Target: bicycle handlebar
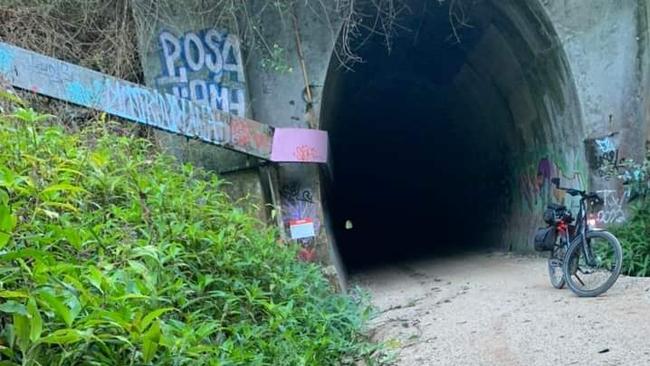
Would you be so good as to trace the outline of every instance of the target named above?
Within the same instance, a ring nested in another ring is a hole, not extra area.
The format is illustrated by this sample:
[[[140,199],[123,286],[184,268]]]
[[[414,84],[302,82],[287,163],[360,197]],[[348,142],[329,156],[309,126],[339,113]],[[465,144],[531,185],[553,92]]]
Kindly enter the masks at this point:
[[[588,192],[576,189],[571,188],[557,187],[559,189],[567,192],[569,195],[574,196],[581,196],[581,198],[587,200],[592,199],[600,202],[604,201],[602,199],[597,193],[593,192]]]
[[[582,199],[585,200],[591,199],[599,202],[603,202],[603,200],[597,193],[593,192],[588,192],[576,189],[560,187],[560,182],[559,178],[552,178],[552,182],[556,185],[557,189],[565,191],[572,196],[581,196]]]

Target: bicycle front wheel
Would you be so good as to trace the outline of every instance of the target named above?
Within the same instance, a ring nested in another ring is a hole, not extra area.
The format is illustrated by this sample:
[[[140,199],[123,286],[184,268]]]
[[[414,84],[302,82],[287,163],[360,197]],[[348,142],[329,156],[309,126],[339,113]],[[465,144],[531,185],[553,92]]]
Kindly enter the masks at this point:
[[[617,238],[609,232],[603,231],[591,231],[586,234],[586,239],[584,245],[581,241],[573,243],[568,249],[564,259],[563,268],[567,285],[574,293],[581,297],[595,297],[607,291],[616,281],[620,274],[622,265],[622,248]]]

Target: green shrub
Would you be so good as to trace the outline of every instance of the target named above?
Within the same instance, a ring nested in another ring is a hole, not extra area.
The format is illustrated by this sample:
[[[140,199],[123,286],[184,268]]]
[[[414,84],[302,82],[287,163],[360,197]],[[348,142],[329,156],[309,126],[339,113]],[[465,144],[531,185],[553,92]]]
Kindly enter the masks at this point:
[[[631,206],[632,215],[628,221],[621,225],[612,228],[611,231],[620,240],[623,250],[623,262],[622,273],[633,276],[650,276],[650,199],[643,198]]]
[[[600,170],[606,177],[615,178],[625,186],[627,199],[630,205],[631,217],[624,223],[610,228],[611,232],[620,240],[623,251],[622,273],[631,276],[650,276],[650,145],[648,144],[645,158],[640,164],[631,158],[603,165]]]
[[[338,364],[378,354],[376,346],[364,340],[361,331],[369,313],[367,307],[344,295],[334,294],[317,266],[296,262],[296,248],[278,245],[276,233],[242,212],[222,193],[219,177],[188,165],[178,165],[170,157],[157,153],[147,140],[112,133],[113,123],[98,120],[91,129],[72,135],[55,125],[48,125],[48,117],[27,109],[20,109],[12,116],[0,117],[0,365],[136,365],[147,364],[174,365],[319,365]]]

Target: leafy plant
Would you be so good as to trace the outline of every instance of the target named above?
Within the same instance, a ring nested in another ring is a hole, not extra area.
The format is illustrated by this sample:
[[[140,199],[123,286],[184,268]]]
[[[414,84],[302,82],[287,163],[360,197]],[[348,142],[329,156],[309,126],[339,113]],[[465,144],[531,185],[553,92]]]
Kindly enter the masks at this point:
[[[650,167],[650,150],[649,148],[643,163],[638,163],[630,159],[624,160],[615,164],[608,164],[601,168],[607,177],[616,177],[626,188],[629,193],[630,208],[632,213],[631,218],[624,223],[611,228],[613,233],[619,238],[623,249],[623,264],[622,273],[633,276],[650,276]]]
[[[277,44],[273,44],[273,46],[267,49],[268,53],[269,54],[262,58],[261,62],[261,66],[265,69],[280,73],[290,73],[294,70],[289,65],[287,61],[286,50]]]
[[[115,124],[101,119],[80,133],[68,134],[44,115],[19,107],[13,115],[0,117],[0,311],[0,364],[5,365],[232,365],[321,365],[379,361],[379,346],[369,343],[361,333],[370,312],[365,303],[344,295],[333,293],[318,266],[295,261],[297,248],[278,244],[276,231],[268,229],[234,205],[222,191],[220,177],[188,165],[178,165],[171,157],[158,153],[147,140],[113,133]]]
[[[612,228],[612,232],[619,238],[623,249],[623,264],[622,273],[633,276],[641,276],[646,277],[650,275],[650,200],[645,198],[637,201],[632,207],[632,214],[630,219],[623,224]]]
[[[603,165],[600,169],[604,176],[610,178],[615,177],[625,186],[629,193],[629,199],[633,201],[638,198],[645,199],[650,192],[650,150],[648,150],[648,154],[642,163],[638,163],[632,159],[625,159],[620,161],[620,162]]]

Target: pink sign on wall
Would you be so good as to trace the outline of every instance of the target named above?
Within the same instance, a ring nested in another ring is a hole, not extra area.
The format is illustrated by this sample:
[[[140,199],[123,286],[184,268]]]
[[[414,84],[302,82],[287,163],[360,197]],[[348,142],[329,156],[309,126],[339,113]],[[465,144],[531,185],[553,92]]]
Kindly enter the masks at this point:
[[[289,128],[276,128],[274,133],[271,157],[271,161],[278,162],[297,162],[326,163],[328,152],[328,134],[324,131],[311,129]]]

